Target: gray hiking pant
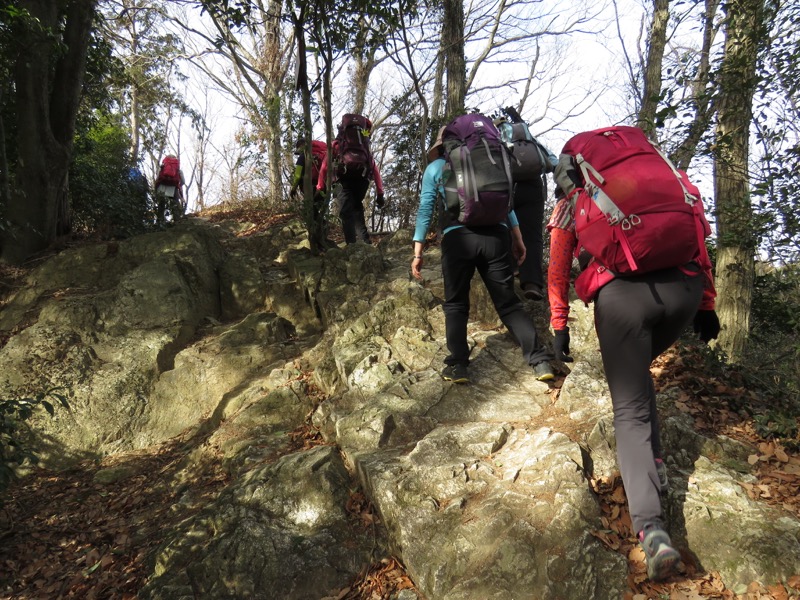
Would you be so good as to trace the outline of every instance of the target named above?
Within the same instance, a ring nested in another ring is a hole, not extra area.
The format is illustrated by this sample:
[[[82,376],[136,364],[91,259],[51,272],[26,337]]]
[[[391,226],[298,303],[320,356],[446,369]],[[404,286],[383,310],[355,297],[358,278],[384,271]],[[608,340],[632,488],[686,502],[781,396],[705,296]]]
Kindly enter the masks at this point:
[[[659,480],[654,459],[661,457],[660,435],[654,388],[649,368],[653,359],[670,347],[692,320],[700,304],[704,286],[702,274],[688,275],[677,267],[632,278],[616,278],[601,289],[595,303],[595,324],[605,371],[612,399],[618,464],[620,468],[635,534],[650,522],[662,523]]]

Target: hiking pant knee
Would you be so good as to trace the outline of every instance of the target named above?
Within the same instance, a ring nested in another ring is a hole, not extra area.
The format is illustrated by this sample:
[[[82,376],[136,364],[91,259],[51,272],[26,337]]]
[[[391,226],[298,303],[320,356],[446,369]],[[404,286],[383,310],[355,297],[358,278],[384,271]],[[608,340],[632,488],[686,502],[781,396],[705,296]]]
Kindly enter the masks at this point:
[[[339,192],[341,203],[340,215],[345,242],[350,244],[360,240],[370,243],[370,239],[366,225],[363,201],[369,186],[369,179],[359,178],[340,180],[341,188]]]
[[[661,520],[660,489],[654,459],[660,456],[659,423],[650,366],[652,360],[673,344],[693,318],[699,306],[703,290],[703,275],[690,276],[675,268],[631,278],[616,278],[601,289],[595,302],[595,322],[604,368],[612,399],[618,464],[621,472],[635,532],[640,531],[646,523]]]
[[[471,280],[476,270],[480,274],[500,318],[521,346],[525,358],[529,364],[536,364],[550,355],[540,344],[532,321],[525,311],[513,287],[513,273],[509,259],[510,241],[507,229],[500,225],[495,227],[474,228],[460,227],[447,232],[442,239],[442,267],[445,291],[444,311],[445,315],[447,344],[450,354],[445,360],[446,364],[467,363],[469,359],[469,350],[466,339],[470,305],[469,297]]]
[[[541,180],[528,181],[516,183],[514,187],[514,209],[519,222],[520,232],[526,248],[526,257],[524,262],[518,267],[520,284],[533,283],[543,287],[544,283],[542,266],[543,248],[543,230],[545,189]]]

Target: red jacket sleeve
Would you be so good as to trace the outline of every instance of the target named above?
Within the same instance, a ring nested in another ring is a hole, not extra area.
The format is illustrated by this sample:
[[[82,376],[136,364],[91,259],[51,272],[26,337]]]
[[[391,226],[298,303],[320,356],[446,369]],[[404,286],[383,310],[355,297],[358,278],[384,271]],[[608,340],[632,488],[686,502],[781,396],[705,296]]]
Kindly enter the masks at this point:
[[[577,244],[577,239],[571,231],[555,227],[550,230],[550,253],[548,271],[548,296],[551,315],[550,322],[554,331],[566,329],[569,313],[569,291],[571,271],[574,251]]]
[[[382,196],[384,192],[382,180],[379,169],[377,164],[373,159],[373,178],[375,183],[376,189],[376,193]]]
[[[714,310],[716,294],[713,271],[711,265],[711,261],[704,243],[700,249],[701,255],[700,265],[703,265],[703,274],[705,281],[704,293],[701,301],[700,310]],[[706,237],[710,236],[712,232],[710,225],[706,219],[704,209],[701,213],[705,236]],[[701,204],[702,207],[702,200],[700,200]]]

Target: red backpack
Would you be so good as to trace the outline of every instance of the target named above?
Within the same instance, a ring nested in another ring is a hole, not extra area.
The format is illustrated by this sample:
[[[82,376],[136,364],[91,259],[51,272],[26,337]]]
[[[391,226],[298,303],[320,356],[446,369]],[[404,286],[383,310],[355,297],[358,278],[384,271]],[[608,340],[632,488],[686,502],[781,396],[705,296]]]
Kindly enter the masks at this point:
[[[578,245],[576,256],[584,249],[594,259],[575,281],[575,291],[585,303],[592,301],[600,287],[618,275],[634,275],[682,265],[696,259],[703,268],[711,268],[704,240],[712,232],[705,216],[699,191],[646,136],[640,128],[617,126],[577,134],[567,142],[562,152],[572,157],[582,183],[572,196]]]
[[[356,177],[368,179],[372,178],[373,163],[370,148],[370,138],[371,122],[366,117],[356,114],[345,114],[339,126],[336,142],[335,171],[337,178],[346,179]]]
[[[160,183],[164,184],[177,186],[181,185],[180,170],[180,164],[178,158],[172,155],[164,157],[158,179]]]
[[[326,143],[318,140],[313,140],[311,143],[311,160],[312,158],[311,172],[312,184],[316,185],[319,175],[319,171],[323,161],[324,161],[327,156],[327,149],[328,147]]]

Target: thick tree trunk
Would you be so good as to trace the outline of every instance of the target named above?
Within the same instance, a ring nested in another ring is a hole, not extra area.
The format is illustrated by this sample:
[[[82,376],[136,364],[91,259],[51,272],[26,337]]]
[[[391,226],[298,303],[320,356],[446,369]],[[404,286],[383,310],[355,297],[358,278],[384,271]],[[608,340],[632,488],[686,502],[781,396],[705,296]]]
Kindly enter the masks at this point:
[[[464,112],[466,89],[466,66],[464,40],[464,15],[463,0],[444,0],[444,15],[442,39],[445,55],[445,65],[447,76],[446,117],[451,118]]]
[[[436,68],[434,79],[433,98],[431,105],[431,119],[437,119],[441,117],[444,103],[443,100],[443,81],[445,69],[444,64],[445,64],[444,43],[440,43],[440,52],[437,57]]]
[[[656,114],[661,93],[662,81],[662,67],[666,38],[667,28],[669,20],[669,8],[670,0],[654,0],[653,16],[648,41],[648,48],[647,61],[645,65],[642,101],[637,120],[637,126],[644,130],[649,137],[655,140],[656,121]]]
[[[7,212],[11,230],[3,238],[0,259],[15,265],[47,247],[55,240],[60,224],[62,229],[68,226],[67,178],[79,101],[82,88],[91,25],[96,2],[89,0],[75,0],[67,4],[64,13],[58,13],[63,3],[54,0],[24,0],[19,6],[39,21],[19,32],[21,51],[14,68],[18,138],[18,162],[15,181]],[[63,16],[64,27],[60,45],[53,42],[52,33],[58,30]]]
[[[748,171],[749,145],[749,131],[752,120],[752,101],[757,82],[756,67],[759,45],[763,39],[764,0],[732,0],[727,6],[726,37],[723,60],[721,65],[715,160],[715,187],[717,222],[718,252],[716,278],[718,295],[717,309],[722,327],[719,343],[734,363],[742,359],[748,338],[756,244],[750,199]]]
[[[753,295],[754,269],[753,250],[733,246],[719,247],[717,255],[716,276],[718,296],[717,305],[717,313],[723,329],[718,342],[727,353],[732,362],[738,362],[747,344],[750,324],[750,311]]]
[[[354,53],[355,64],[353,68],[351,77],[353,92],[353,102],[352,111],[357,114],[364,114],[366,103],[366,94],[368,87],[370,77],[375,64],[375,49]]]
[[[300,92],[303,112],[303,120],[304,136],[307,141],[305,148],[305,164],[310,166],[313,159],[311,153],[311,141],[313,137],[313,126],[311,108],[311,92],[308,79],[306,39],[304,29],[306,12],[301,8],[299,14],[293,15],[294,34],[297,51],[297,88]],[[309,237],[310,248],[312,253],[319,254],[325,247],[325,234],[324,217],[327,211],[327,199],[318,213],[314,209],[314,194],[317,182],[312,180],[311,173],[313,169],[305,168],[302,185],[303,195],[303,206],[302,213]],[[329,147],[327,159],[330,165],[331,157]],[[330,118],[330,112],[329,107],[327,113],[328,123]]]
[[[284,190],[282,183],[282,169],[283,149],[281,137],[281,101],[279,93],[284,77],[284,60],[282,60],[282,41],[281,28],[282,6],[281,0],[270,0],[266,16],[265,28],[266,32],[264,52],[265,60],[265,73],[267,84],[264,96],[267,100],[266,112],[270,179],[270,204],[277,207],[283,199]]]

